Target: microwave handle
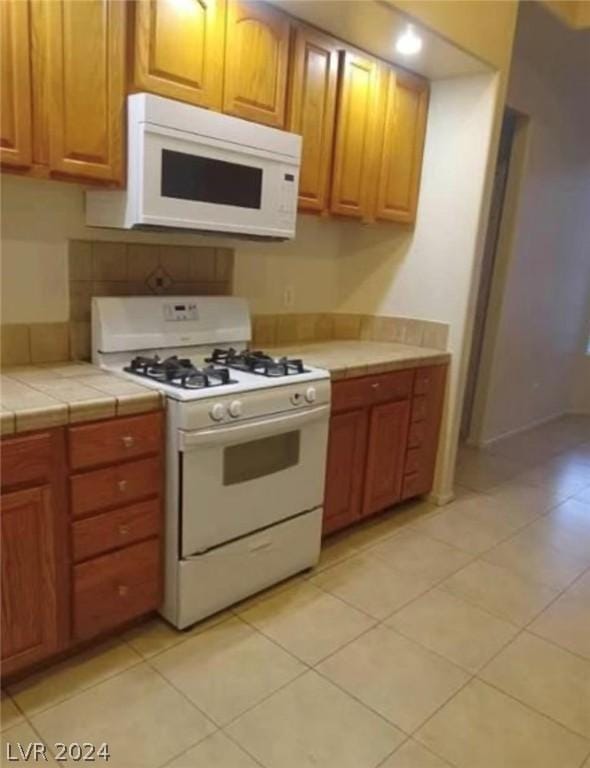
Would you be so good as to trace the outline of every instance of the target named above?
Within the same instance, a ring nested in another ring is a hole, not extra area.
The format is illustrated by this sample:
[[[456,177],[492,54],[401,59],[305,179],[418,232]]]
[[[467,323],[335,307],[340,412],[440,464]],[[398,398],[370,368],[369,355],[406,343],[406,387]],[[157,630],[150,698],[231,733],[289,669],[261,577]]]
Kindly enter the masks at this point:
[[[185,431],[180,431],[180,451],[187,451],[194,447],[230,444],[256,439],[277,434],[281,432],[299,428],[322,418],[328,419],[329,411],[329,405],[324,405],[294,413],[283,414],[265,419],[256,419],[234,425],[216,427],[191,432]]]

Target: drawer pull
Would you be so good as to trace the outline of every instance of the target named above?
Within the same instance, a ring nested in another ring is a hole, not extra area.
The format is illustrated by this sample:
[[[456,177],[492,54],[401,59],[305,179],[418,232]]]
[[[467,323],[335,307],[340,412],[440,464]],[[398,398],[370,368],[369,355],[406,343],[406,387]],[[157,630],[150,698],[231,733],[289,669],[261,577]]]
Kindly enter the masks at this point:
[[[124,524],[121,524],[118,529],[121,536],[126,536],[129,534],[130,530],[129,526]]]
[[[376,382],[371,385],[374,390],[375,390],[379,389],[380,385],[380,383],[378,382]]]
[[[127,596],[129,591],[129,587],[125,585],[119,585],[117,589],[118,595],[121,597],[125,597]]]
[[[129,435],[128,435],[121,437],[123,445],[126,448],[130,448],[134,446],[135,442],[134,436]]]
[[[127,480],[122,480],[118,481],[117,486],[120,492],[124,493],[127,489],[127,484],[128,486]]]

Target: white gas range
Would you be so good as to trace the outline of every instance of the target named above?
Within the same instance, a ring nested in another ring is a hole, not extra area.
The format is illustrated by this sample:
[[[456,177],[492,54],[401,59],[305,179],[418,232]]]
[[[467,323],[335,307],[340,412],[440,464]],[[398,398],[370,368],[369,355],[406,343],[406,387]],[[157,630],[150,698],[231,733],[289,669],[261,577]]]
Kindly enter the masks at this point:
[[[167,421],[166,480],[165,596],[162,614],[180,629],[314,564],[319,557],[330,397],[329,373],[298,360],[277,359],[247,349],[252,333],[247,302],[236,297],[122,297],[94,298],[92,305],[93,363],[157,390],[166,396]]]

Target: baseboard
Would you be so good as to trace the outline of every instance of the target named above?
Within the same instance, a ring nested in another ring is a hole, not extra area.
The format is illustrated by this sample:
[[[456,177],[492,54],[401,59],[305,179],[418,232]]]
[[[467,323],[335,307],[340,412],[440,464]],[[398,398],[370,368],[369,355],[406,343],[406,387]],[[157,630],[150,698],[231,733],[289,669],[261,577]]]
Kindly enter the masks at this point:
[[[550,416],[531,422],[526,425],[517,428],[513,430],[509,430],[497,436],[483,440],[477,441],[469,438],[465,441],[467,445],[483,449],[488,448],[505,439],[551,422],[564,416],[570,415],[571,411],[560,411]]]
[[[445,493],[431,493],[427,496],[427,500],[433,503],[438,506],[443,506],[452,502],[455,498],[455,493],[453,491]]]

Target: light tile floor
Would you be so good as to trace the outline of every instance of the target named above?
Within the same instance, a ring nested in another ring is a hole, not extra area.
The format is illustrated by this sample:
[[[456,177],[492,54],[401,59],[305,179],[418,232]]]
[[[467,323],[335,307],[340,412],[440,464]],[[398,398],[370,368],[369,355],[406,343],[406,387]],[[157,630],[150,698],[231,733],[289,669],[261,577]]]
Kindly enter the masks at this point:
[[[2,765],[6,765],[5,743],[95,741],[109,743],[113,768],[484,768],[590,768],[590,418],[565,418],[503,441],[486,452],[464,447],[459,454],[457,500],[441,509],[422,502],[404,505],[326,543],[319,566],[181,634],[158,618],[10,688],[2,696]]]

